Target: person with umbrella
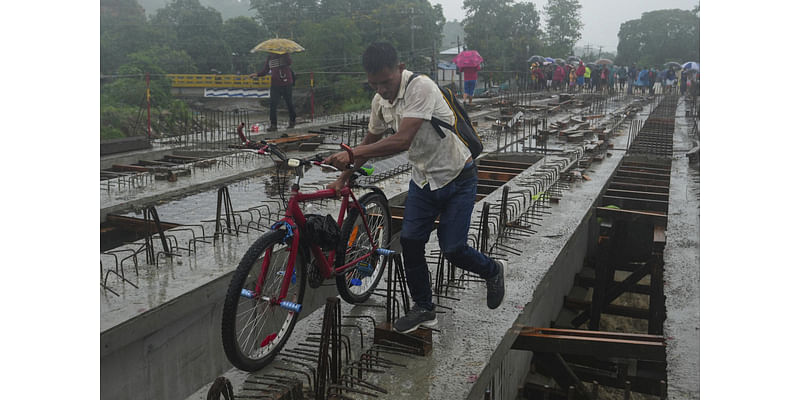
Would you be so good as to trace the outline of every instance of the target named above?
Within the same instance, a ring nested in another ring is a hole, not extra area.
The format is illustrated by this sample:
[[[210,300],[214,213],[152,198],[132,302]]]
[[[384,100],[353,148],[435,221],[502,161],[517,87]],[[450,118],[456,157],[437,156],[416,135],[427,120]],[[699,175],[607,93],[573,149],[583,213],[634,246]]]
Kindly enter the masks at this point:
[[[669,67],[666,73],[666,79],[665,83],[667,88],[668,93],[672,93],[674,84],[676,79],[676,75],[674,70],[672,66],[669,66]]]
[[[437,324],[436,305],[433,301],[429,268],[425,257],[426,247],[436,219],[440,218],[437,233],[439,246],[444,257],[455,266],[480,276],[487,284],[486,304],[489,309],[495,309],[502,303],[504,296],[504,270],[507,262],[491,258],[470,246],[467,239],[477,190],[478,176],[476,164],[468,147],[452,132],[445,130],[446,136],[440,137],[431,122],[436,119],[449,124],[455,124],[454,114],[434,81],[423,75],[416,76],[401,63],[393,46],[386,42],[370,44],[362,55],[362,65],[366,72],[367,82],[376,92],[372,100],[367,133],[359,146],[353,147],[351,152],[337,152],[322,162],[345,170],[328,188],[338,192],[349,180],[353,172],[371,158],[389,156],[406,151],[412,167],[400,237],[407,284],[415,305],[403,316],[392,322],[392,330],[406,334],[422,326],[431,327]],[[346,169],[352,159],[355,169]]]
[[[469,104],[472,104],[472,100],[478,77],[478,72],[481,68],[482,58],[478,52],[474,50],[465,50],[458,54],[453,60],[459,69],[463,73],[464,85],[464,91],[462,95],[463,101],[466,105],[469,98]]]
[[[252,78],[263,76],[270,72],[271,77],[270,96],[270,125],[267,131],[277,131],[277,112],[278,104],[281,98],[285,99],[289,114],[289,121],[288,128],[294,128],[296,121],[296,114],[292,99],[292,89],[294,82],[294,73],[290,67],[293,61],[288,53],[293,52],[305,51],[304,49],[296,43],[287,39],[270,39],[256,46],[251,52],[260,51],[266,51],[268,54],[265,64],[261,71],[248,75]]]

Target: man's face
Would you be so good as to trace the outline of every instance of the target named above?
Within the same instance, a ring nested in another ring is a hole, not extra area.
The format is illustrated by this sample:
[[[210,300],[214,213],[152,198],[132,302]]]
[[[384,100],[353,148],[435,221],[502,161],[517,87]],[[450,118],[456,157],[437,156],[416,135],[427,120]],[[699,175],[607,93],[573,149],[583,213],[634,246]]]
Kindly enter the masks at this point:
[[[376,73],[368,73],[367,77],[369,85],[373,89],[384,99],[392,101],[397,97],[402,79],[402,73],[405,64],[401,63],[394,67],[386,67]]]

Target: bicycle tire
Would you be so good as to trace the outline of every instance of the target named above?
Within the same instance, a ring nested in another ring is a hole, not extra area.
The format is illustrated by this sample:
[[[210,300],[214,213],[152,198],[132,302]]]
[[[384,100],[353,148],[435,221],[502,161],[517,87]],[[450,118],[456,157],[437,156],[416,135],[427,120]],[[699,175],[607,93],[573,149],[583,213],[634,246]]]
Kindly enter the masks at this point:
[[[387,262],[388,257],[374,254],[370,257],[368,266],[354,268],[343,274],[336,276],[337,289],[343,300],[352,304],[361,303],[368,299],[379,283]],[[341,266],[371,251],[369,239],[359,212],[350,212],[342,225],[342,233],[336,256],[336,265]],[[359,198],[359,202],[364,209],[372,232],[377,232],[377,241],[380,248],[387,248],[391,239],[391,216],[386,198],[378,193],[372,192],[366,194]]]
[[[261,269],[263,258],[267,251],[271,251],[270,261],[263,286],[262,295],[272,298],[277,295],[288,265],[290,247],[282,243],[285,236],[285,230],[278,230],[264,234],[254,242],[244,255],[232,277],[227,292],[222,313],[221,331],[223,348],[228,359],[235,367],[247,371],[258,371],[270,363],[286,343],[299,317],[299,313],[288,310],[278,305],[271,304],[259,298],[252,299],[242,296],[242,289],[254,290],[256,281]],[[298,250],[294,268],[294,278],[285,299],[301,305],[306,285],[305,266],[302,252]]]

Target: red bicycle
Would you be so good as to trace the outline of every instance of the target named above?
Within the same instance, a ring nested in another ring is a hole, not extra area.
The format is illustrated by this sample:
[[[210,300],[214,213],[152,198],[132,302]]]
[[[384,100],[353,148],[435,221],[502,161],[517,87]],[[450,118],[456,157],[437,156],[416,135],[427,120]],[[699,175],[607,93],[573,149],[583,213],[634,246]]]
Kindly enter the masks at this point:
[[[372,186],[364,186],[371,191],[357,199],[351,189],[358,186],[355,180],[357,176],[368,175],[372,172],[362,168],[354,172],[348,184],[340,192],[342,201],[335,224],[331,216],[304,215],[299,203],[315,200],[337,198],[337,193],[332,188],[309,193],[300,193],[300,182],[302,171],[298,170],[297,182],[292,186],[284,217],[271,226],[270,230],[255,241],[244,255],[232,277],[225,299],[222,316],[222,342],[227,358],[237,368],[248,371],[256,371],[270,363],[287,341],[299,317],[307,280],[312,288],[318,287],[324,280],[335,276],[338,291],[343,299],[351,303],[364,302],[378,285],[388,259],[386,249],[391,237],[391,219],[387,199],[381,190]],[[276,148],[268,144],[253,152],[276,155],[282,163],[294,168],[317,166],[331,169],[317,160],[288,159]],[[341,147],[350,153],[350,169],[353,163],[352,149],[342,143]]]

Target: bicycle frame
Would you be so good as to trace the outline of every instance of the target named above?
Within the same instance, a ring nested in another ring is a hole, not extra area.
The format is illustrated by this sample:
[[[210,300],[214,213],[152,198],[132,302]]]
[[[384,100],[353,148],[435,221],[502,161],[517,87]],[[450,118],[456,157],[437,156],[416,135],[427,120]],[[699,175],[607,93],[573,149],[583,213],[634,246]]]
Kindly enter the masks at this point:
[[[286,297],[294,270],[296,257],[300,244],[300,233],[306,228],[306,219],[300,208],[299,203],[320,199],[337,198],[336,191],[332,189],[324,189],[311,193],[302,193],[297,190],[292,190],[292,195],[288,203],[285,215],[277,224],[284,223],[291,227],[291,248],[286,273],[283,279],[280,294],[277,299],[269,299],[274,304],[280,303]],[[336,274],[344,272],[358,263],[374,255],[377,245],[374,240],[373,235],[368,224],[364,210],[358,202],[350,187],[345,187],[340,190],[342,200],[337,221],[337,225],[341,228],[348,210],[353,209],[358,211],[366,228],[372,250],[366,254],[350,262],[338,267],[334,267],[335,257],[335,250],[330,250],[326,256],[317,244],[311,244],[311,250],[317,261],[317,266],[320,270],[322,276],[327,279]],[[271,256],[269,249],[263,260],[255,291],[260,297],[261,291],[261,286],[266,276]]]

